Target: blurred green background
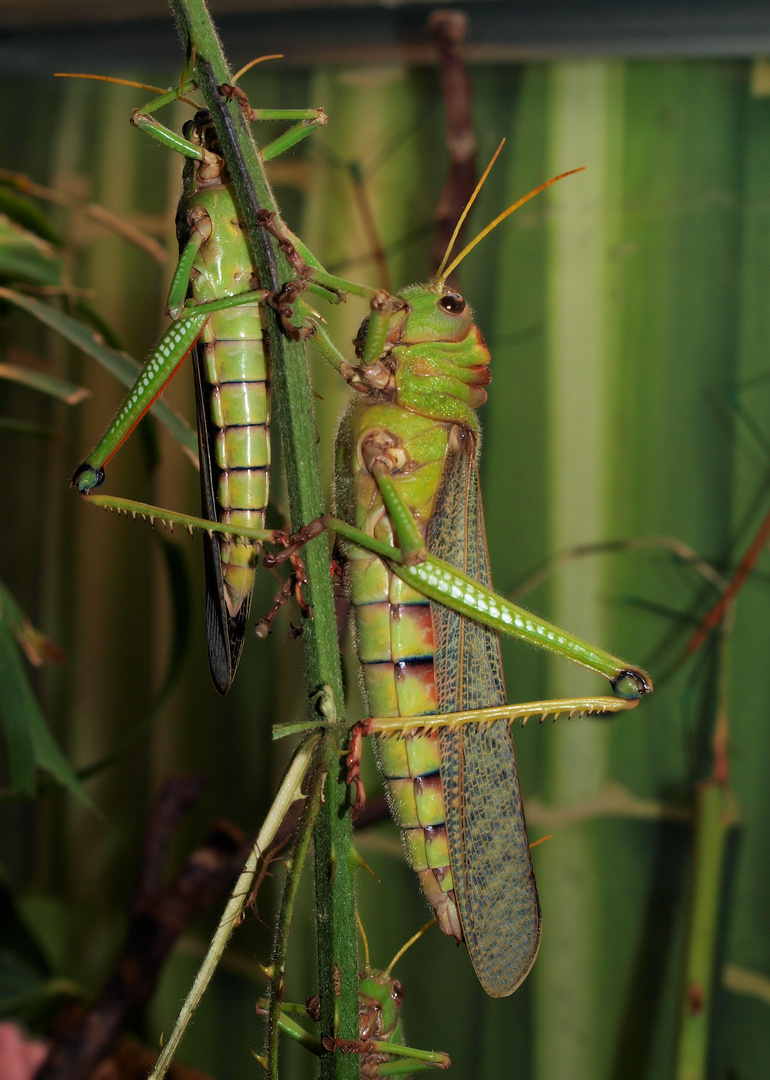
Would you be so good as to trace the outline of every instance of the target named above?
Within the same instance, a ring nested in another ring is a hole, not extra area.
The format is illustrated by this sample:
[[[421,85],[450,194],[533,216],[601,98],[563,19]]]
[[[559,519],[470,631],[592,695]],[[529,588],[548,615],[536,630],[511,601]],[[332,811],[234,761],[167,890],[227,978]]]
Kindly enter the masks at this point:
[[[555,172],[585,165],[583,172],[526,205],[466,259],[459,278],[491,350],[493,380],[483,413],[482,478],[494,585],[506,593],[574,545],[662,536],[675,538],[729,575],[768,507],[769,382],[770,82],[761,59],[574,59],[470,65],[480,169],[504,135],[508,142],[472,214],[475,229]],[[180,628],[190,639],[172,695],[154,707],[172,652],[174,609],[158,531],[84,507],[66,487],[123,397],[116,381],[18,313],[3,312],[3,356],[73,378],[92,389],[91,399],[72,409],[3,382],[1,413],[48,427],[54,437],[39,440],[0,430],[1,576],[32,618],[67,653],[67,664],[31,674],[50,728],[76,768],[116,755],[86,786],[100,813],[49,787],[36,801],[8,798],[0,806],[0,859],[12,900],[42,946],[51,970],[96,993],[116,961],[137,876],[144,826],[159,786],[179,770],[204,774],[208,787],[173,845],[175,864],[220,816],[255,834],[279,779],[289,748],[270,743],[270,725],[303,716],[302,651],[283,616],[267,643],[249,639],[232,693],[220,701],[209,681],[204,640],[200,542],[177,538],[192,605]],[[717,592],[667,546],[651,545],[564,560],[523,602],[544,616],[648,668],[658,684],[653,698],[616,720],[532,723],[514,733],[531,837],[554,836],[533,853],[543,909],[543,946],[532,976],[510,1000],[492,1002],[479,990],[466,955],[434,931],[419,942],[395,970],[407,990],[404,1019],[411,1044],[449,1051],[454,1076],[539,1080],[648,1080],[673,1076],[692,860],[695,786],[711,774],[718,669],[713,642],[687,663],[677,662],[682,646]],[[271,173],[287,221],[329,268],[370,284],[376,277],[345,166],[359,163],[395,286],[426,278],[434,212],[447,169],[443,108],[436,66],[359,62],[315,68],[277,61],[251,71],[242,84],[252,103],[267,107],[323,105],[331,122]],[[0,81],[0,165],[103,204],[168,245],[166,268],[79,217],[56,217],[74,252],[72,276],[134,357],[144,356],[164,326],[163,307],[175,255],[173,224],[181,161],[128,126],[128,116],[148,95],[116,86],[24,76]],[[708,1077],[763,1077],[770,1045],[770,901],[767,689],[768,563],[764,556],[738,601],[728,669],[729,760],[737,813],[722,880]],[[223,1080],[260,1073],[249,1052],[264,1036],[252,1005],[265,987],[256,963],[267,960],[276,899],[269,880],[259,897],[260,918],[239,929],[180,1056]],[[375,964],[385,965],[426,913],[389,821],[360,835],[359,848],[380,881],[361,873],[359,901]],[[198,476],[177,446],[157,427],[157,459],[149,439],[135,434],[109,470],[108,491],[197,514]],[[580,671],[505,641],[507,684],[511,702],[600,689]],[[139,1031],[151,1045],[170,1023],[201,956],[216,913],[183,936]],[[301,1001],[315,989],[311,884],[292,930],[287,998]],[[311,358],[323,459],[329,471],[334,428],[348,392],[315,355]],[[355,301],[330,317],[332,332],[346,351],[366,308]],[[184,368],[166,397],[192,420],[192,381]],[[314,1076],[313,1058],[286,1045],[285,1076]],[[176,68],[111,72],[165,86],[178,79]],[[269,607],[276,582],[264,573],[253,602],[256,617]],[[285,506],[277,452],[274,524]],[[348,666],[354,716],[361,711],[353,663]],[[180,105],[165,114],[173,128],[190,114]],[[250,58],[225,38],[234,66]]]

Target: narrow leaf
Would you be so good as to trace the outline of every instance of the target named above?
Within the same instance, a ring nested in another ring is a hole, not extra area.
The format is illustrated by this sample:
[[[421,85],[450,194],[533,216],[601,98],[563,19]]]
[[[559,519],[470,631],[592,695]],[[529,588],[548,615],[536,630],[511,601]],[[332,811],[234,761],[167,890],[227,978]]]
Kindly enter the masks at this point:
[[[83,387],[73,382],[19,365],[6,363],[0,363],[0,378],[18,383],[62,401],[67,404],[75,405],[90,395],[90,391]]]
[[[106,346],[82,323],[67,314],[33,298],[6,288],[0,288],[0,297],[21,308],[97,361],[126,387],[132,386],[137,376],[140,366],[132,357]],[[158,421],[163,423],[197,467],[198,461],[197,436],[185,421],[162,402],[156,402],[151,409]]]
[[[0,720],[4,730],[8,755],[9,784],[26,795],[33,796],[35,789],[35,753],[31,730],[31,716],[38,708],[20,661],[17,647],[7,623],[3,622],[0,626]]]
[[[21,281],[38,285],[61,285],[63,281],[63,263],[57,252],[49,243],[13,222],[4,214],[0,213],[0,276],[15,282]]]
[[[14,635],[15,614],[21,611],[16,604],[10,604],[7,591],[3,590],[2,618],[0,622],[0,719],[5,735],[8,749],[10,786],[30,796],[35,793],[35,769],[40,768],[49,772],[54,779],[67,788],[86,805],[93,808],[93,804],[71,767],[54,740],[47,726],[24,669]]]
[[[19,225],[58,247],[64,246],[61,235],[55,230],[46,214],[27,196],[14,189],[16,181],[10,179],[4,174],[4,170],[0,170],[0,211]]]

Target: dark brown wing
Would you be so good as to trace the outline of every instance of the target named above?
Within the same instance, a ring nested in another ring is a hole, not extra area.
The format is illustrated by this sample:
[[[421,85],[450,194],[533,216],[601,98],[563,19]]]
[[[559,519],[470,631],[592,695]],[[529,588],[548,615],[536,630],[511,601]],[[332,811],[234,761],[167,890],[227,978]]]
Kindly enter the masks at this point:
[[[224,695],[228,691],[235,673],[244,643],[251,603],[250,597],[241,604],[236,616],[231,616],[226,606],[219,542],[217,538],[204,534],[204,561],[206,585],[206,631],[211,675],[218,692]],[[200,344],[193,349],[193,360],[199,445],[202,516],[215,522],[218,518],[216,498],[215,469],[207,416],[207,400],[201,372]]]

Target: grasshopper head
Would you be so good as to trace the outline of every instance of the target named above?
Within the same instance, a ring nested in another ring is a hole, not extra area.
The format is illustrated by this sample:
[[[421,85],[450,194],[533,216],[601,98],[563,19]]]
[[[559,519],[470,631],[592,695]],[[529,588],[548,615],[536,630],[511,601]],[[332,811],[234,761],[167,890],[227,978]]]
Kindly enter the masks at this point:
[[[186,139],[206,152],[205,160],[194,162],[193,168],[197,176],[198,184],[203,185],[207,183],[225,182],[229,179],[226,173],[226,168],[218,136],[209,112],[205,110],[199,110],[192,119],[187,121],[183,127],[183,134]]]
[[[399,294],[399,299],[406,303],[406,313],[401,326],[400,343],[408,345],[430,342],[459,342],[464,340],[474,328],[472,310],[464,297],[441,282],[430,282],[423,285],[410,286]]]
[[[441,420],[462,423],[476,430],[475,410],[486,400],[486,387],[490,380],[490,355],[482,335],[474,322],[470,306],[462,295],[438,280],[424,285],[412,286],[400,293],[399,298],[406,306],[402,319],[398,341],[394,345],[396,400],[406,407]]]
[[[360,1039],[387,1039],[393,1032],[398,1022],[405,991],[401,983],[386,972],[368,968],[359,978],[359,1011]]]

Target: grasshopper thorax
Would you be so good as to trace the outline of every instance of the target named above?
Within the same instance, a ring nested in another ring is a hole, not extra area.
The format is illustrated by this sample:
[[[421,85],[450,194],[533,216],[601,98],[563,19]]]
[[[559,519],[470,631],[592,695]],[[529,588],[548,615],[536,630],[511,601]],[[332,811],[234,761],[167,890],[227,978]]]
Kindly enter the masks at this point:
[[[490,380],[490,354],[483,337],[474,320],[471,308],[463,296],[440,280],[403,290],[399,297],[408,304],[401,335],[401,361],[395,376],[397,399],[404,405],[440,420],[462,424],[478,433],[475,410],[487,400],[486,387]]]

